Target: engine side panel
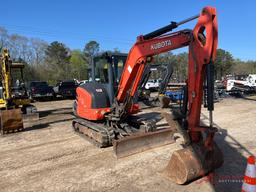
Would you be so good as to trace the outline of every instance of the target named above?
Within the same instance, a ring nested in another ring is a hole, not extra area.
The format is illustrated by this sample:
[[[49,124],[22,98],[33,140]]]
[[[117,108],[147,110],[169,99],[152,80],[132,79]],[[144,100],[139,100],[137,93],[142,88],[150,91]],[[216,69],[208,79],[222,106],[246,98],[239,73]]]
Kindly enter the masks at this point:
[[[104,119],[104,114],[110,110],[110,103],[108,94],[104,86],[98,83],[87,83],[81,85],[76,89],[77,97],[77,104],[76,111],[78,116],[89,120],[100,120]]]

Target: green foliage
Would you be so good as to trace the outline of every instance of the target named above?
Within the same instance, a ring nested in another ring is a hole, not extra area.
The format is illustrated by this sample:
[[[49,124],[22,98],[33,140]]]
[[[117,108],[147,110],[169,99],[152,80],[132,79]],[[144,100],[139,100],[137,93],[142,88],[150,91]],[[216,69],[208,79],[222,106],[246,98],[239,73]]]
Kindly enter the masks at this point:
[[[46,72],[47,70],[49,76],[48,78],[56,82],[60,80],[70,79],[71,77],[71,72],[70,74],[71,68],[71,66],[69,60],[70,60],[70,56],[69,51],[64,44],[54,41],[46,48],[45,55],[46,55],[45,62],[47,67]]]
[[[215,69],[215,78],[218,79],[222,79],[220,78],[230,73],[232,68],[234,65],[234,60],[232,54],[227,51],[226,51],[222,49],[218,49],[217,52],[216,59],[214,63]]]
[[[79,50],[74,50],[71,52],[71,56],[70,60],[72,77],[81,80],[88,79],[88,63],[85,58],[85,57],[81,51]]]
[[[174,67],[173,68],[174,72],[173,71],[172,80],[175,81],[180,82],[184,82],[187,77],[188,56],[187,53],[182,53],[175,55],[173,53],[169,52],[154,57],[154,59],[153,64],[157,64],[160,65],[165,64],[163,65],[170,64]],[[162,76],[160,73],[157,78]]]
[[[237,59],[234,61],[234,65],[232,69],[232,74],[239,74],[243,75],[250,74],[256,74],[256,61],[250,61],[252,60],[246,61],[242,61],[238,59]]]
[[[90,71],[92,71],[91,68],[91,67],[93,63],[93,59],[99,52],[100,46],[98,42],[94,41],[90,41],[87,43],[86,44],[83,51],[85,60],[86,60],[89,65]]]
[[[84,52],[86,56],[91,56],[89,57],[95,56],[96,56],[96,55],[99,51],[100,47],[98,42],[94,41],[91,41],[87,43],[84,48]]]
[[[25,68],[24,66],[23,73],[23,78],[24,82],[28,82],[36,79],[38,76],[37,70],[32,66],[27,63],[27,62],[20,58],[16,59],[18,60],[13,60],[13,63],[20,63],[24,64]],[[17,79],[22,80],[21,77],[20,69],[13,69],[12,74],[12,80],[14,83]]]
[[[174,62],[174,70],[176,73],[176,78],[178,82],[183,82],[187,79],[188,63],[188,54],[186,53],[181,53],[177,55],[176,56]]]

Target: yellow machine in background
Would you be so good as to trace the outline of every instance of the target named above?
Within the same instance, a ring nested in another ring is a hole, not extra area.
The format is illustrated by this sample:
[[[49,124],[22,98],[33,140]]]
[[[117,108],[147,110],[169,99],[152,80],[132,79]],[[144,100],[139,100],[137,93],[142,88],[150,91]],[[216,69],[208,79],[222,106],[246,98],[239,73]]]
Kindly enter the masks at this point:
[[[23,120],[24,118],[27,121],[34,120],[38,120],[39,116],[35,107],[31,105],[31,101],[28,96],[25,86],[23,82],[23,72],[24,64],[16,63],[12,63],[8,50],[4,49],[0,58],[1,70],[2,86],[0,86],[0,133],[2,134],[19,131],[24,129]],[[16,87],[11,84],[15,81],[12,78],[12,72],[16,69],[20,70],[20,81],[18,78],[16,84],[18,84]]]

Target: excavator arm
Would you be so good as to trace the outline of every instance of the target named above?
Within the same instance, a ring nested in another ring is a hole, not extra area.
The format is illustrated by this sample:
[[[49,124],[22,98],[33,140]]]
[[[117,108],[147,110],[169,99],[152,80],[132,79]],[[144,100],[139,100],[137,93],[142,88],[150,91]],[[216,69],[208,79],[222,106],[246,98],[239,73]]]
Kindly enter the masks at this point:
[[[210,113],[210,127],[211,131],[207,130],[207,139],[204,144],[210,148],[214,132],[212,128],[213,95],[213,62],[216,56],[218,36],[217,16],[215,8],[209,7],[205,7],[202,11],[199,16],[195,16],[179,23],[172,22],[171,24],[146,35],[142,35],[137,38],[137,41],[130,51],[128,55],[120,81],[116,98],[117,104],[113,107],[119,110],[113,110],[114,113],[121,111],[123,112],[115,115],[120,119],[129,113],[129,108],[132,106],[133,98],[137,90],[144,71],[145,65],[153,59],[153,56],[158,54],[173,50],[187,46],[189,47],[188,66],[187,92],[184,110],[187,112],[186,119],[188,126],[189,134],[193,142],[198,142],[201,137],[201,132],[206,132],[205,128],[200,126],[200,118],[203,90],[203,84],[207,79],[207,97],[208,109]],[[165,35],[163,34],[175,28],[179,25],[192,20],[198,17],[198,21],[193,30],[183,30]]]
[[[216,9],[209,7],[205,7],[199,16],[195,16],[178,23],[173,22],[169,25],[146,35],[142,35],[137,38],[137,41],[130,51],[128,55],[120,81],[117,93],[118,93],[116,98],[118,103],[125,103],[129,105],[127,101],[131,101],[137,91],[138,86],[144,71],[145,65],[152,60],[153,56],[166,52],[187,46],[189,47],[188,79],[188,100],[190,112],[189,119],[190,126],[193,130],[199,123],[200,119],[201,105],[203,90],[203,84],[205,76],[206,65],[212,65],[216,55],[218,36]],[[184,30],[165,35],[162,34],[175,28],[179,25],[192,20],[198,17],[198,21],[193,31],[189,30]]]
[[[144,71],[145,65],[152,60],[152,56],[169,51],[187,46],[193,39],[191,30],[184,30],[177,32],[171,34],[147,40],[144,40],[142,35],[138,37],[137,41],[130,51],[121,77],[118,90],[117,101],[121,103],[125,101],[129,97],[133,97],[137,90],[139,83]]]

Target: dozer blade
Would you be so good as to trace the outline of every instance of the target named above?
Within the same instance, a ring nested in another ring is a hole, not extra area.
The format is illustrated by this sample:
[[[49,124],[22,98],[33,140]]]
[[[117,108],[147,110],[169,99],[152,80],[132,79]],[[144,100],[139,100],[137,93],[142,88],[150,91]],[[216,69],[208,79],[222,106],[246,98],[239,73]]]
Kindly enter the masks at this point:
[[[159,130],[157,131],[144,133],[140,133],[130,136],[125,137],[117,140],[113,140],[113,148],[115,155],[116,153],[117,158],[120,158],[128,156],[145,151],[151,149],[169,144],[176,142],[173,139],[174,130],[169,128],[167,129]]]
[[[7,110],[1,110],[0,112],[1,128],[1,134],[9,133],[10,132],[14,132],[18,131],[23,130],[23,126],[22,113],[20,109],[9,109]]]
[[[173,153],[169,162],[163,173],[169,179],[178,184],[184,184],[191,181],[204,176],[215,169],[220,167],[223,163],[223,156],[221,151],[214,142],[213,149],[209,151],[209,150],[205,148],[202,144],[192,144],[183,149],[173,152]]]

